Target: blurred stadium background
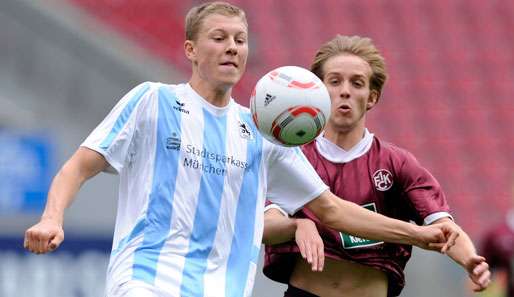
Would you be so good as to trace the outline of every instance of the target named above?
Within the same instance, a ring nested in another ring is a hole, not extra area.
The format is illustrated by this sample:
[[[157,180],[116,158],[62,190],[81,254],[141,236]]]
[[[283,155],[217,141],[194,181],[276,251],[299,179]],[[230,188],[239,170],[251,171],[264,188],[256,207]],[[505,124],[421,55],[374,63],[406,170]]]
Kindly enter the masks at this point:
[[[66,239],[60,251],[48,256],[33,256],[22,251],[22,232],[39,218],[49,183],[56,171],[124,93],[137,83],[148,80],[171,82],[186,81],[190,74],[190,66],[183,55],[184,17],[188,9],[200,0],[1,0],[0,8],[0,296],[9,297],[40,296],[77,297],[102,296],[105,271],[115,217],[117,178],[104,174],[87,183],[66,215],[65,226]],[[250,55],[246,74],[235,91],[235,98],[247,106],[251,88],[259,77],[274,67],[285,65],[308,66],[318,46],[336,34],[370,36],[385,55],[390,75],[381,102],[368,117],[369,128],[382,138],[409,149],[440,181],[452,206],[457,222],[463,226],[478,244],[485,229],[498,222],[510,206],[514,152],[514,0],[492,0],[232,0],[246,10],[250,28]],[[446,258],[432,253],[416,250],[407,270],[407,286],[401,296],[472,296],[466,286],[466,273]],[[258,274],[254,291],[256,297],[281,296],[284,286],[272,282]]]

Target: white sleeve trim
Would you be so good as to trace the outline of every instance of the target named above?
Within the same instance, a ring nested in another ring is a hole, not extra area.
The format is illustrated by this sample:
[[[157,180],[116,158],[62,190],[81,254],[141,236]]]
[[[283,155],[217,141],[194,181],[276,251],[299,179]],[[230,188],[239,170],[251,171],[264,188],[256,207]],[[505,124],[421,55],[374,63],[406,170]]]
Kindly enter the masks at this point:
[[[271,204],[267,206],[266,206],[264,210],[264,212],[265,212],[271,209],[278,209],[276,210],[280,211],[280,213],[286,217],[290,216],[281,208],[277,205],[275,204]]]
[[[317,198],[324,192],[328,190],[330,190],[328,186],[323,183],[322,186],[312,193],[311,194],[311,195],[306,196],[296,208],[291,210],[290,215],[293,215],[307,204],[313,200]]]
[[[433,213],[424,218],[424,225],[429,225],[442,218],[446,218],[447,217],[454,221],[453,217],[447,212],[435,212],[437,213]]]

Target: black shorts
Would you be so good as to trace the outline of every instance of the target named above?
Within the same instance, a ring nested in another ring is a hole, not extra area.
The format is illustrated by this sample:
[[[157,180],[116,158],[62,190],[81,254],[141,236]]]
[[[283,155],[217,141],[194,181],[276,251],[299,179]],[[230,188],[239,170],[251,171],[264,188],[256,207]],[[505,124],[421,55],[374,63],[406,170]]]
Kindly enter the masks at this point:
[[[299,288],[297,288],[289,284],[287,289],[284,294],[284,297],[319,297],[319,296],[308,292],[303,290]]]

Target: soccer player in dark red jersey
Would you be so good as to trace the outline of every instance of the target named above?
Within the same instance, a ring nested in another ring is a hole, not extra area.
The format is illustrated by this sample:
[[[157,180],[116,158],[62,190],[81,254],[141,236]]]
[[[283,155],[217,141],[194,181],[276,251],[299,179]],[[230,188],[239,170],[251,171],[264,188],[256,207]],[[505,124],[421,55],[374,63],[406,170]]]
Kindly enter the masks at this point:
[[[488,231],[483,238],[481,251],[488,261],[493,271],[495,285],[502,291],[506,293],[505,297],[514,297],[514,183],[513,185],[512,191],[513,197],[513,207],[508,211],[504,221],[495,226]]]
[[[342,36],[338,35],[319,49],[310,70],[324,81],[329,91],[332,102],[331,116],[323,135],[301,149],[321,177],[335,194],[371,210],[393,218],[424,224],[436,224],[444,221],[453,222],[445,196],[438,182],[408,151],[379,139],[365,128],[366,113],[377,104],[387,76],[384,59],[369,38]],[[276,205],[270,204],[266,209],[263,243],[267,244],[264,271],[265,275],[274,280],[289,284],[284,296],[335,296],[382,297],[399,295],[404,285],[404,268],[411,255],[411,246],[374,241],[338,232],[320,224],[319,220],[306,208],[299,211],[292,217],[288,217]],[[463,232],[447,254],[467,271],[477,291],[485,290],[490,280],[490,273],[485,259],[477,254],[469,237]]]

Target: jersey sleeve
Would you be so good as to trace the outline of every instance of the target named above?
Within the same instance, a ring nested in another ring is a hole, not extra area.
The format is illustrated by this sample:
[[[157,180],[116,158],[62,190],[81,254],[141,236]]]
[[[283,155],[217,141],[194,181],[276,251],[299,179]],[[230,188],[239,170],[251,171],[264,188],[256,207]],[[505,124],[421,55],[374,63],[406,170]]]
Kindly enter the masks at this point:
[[[267,199],[275,204],[289,214],[293,214],[311,200],[317,197],[329,187],[324,183],[301,151],[299,147],[289,148],[279,146],[275,146],[269,161]]]
[[[122,170],[126,161],[133,138],[137,127],[138,115],[142,114],[141,107],[141,103],[150,96],[151,83],[147,82],[137,86],[127,93],[114,107],[99,125],[90,134],[81,145],[97,152],[104,156],[110,166],[106,171],[114,173]]]
[[[265,212],[266,212],[271,209],[275,209],[279,211],[283,216],[288,217],[289,215],[281,208],[277,205],[268,200],[266,200],[264,211]]]
[[[403,161],[400,168],[400,181],[403,187],[403,191],[416,213],[416,222],[428,225],[442,218],[448,217],[453,219],[450,213],[450,209],[443,191],[439,183],[428,170],[423,167],[412,154],[405,152]]]

